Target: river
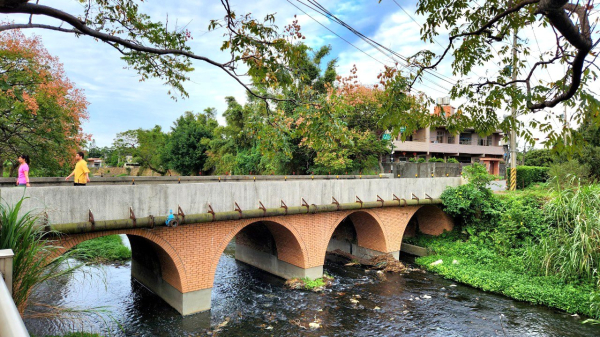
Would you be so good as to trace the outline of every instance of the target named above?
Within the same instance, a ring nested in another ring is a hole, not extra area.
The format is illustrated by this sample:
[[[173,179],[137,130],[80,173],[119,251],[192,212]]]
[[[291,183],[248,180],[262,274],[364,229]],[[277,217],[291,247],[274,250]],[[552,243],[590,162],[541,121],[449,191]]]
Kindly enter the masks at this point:
[[[234,259],[235,244],[230,244],[222,256],[217,269],[212,296],[212,311],[184,317],[130,277],[130,265],[92,266],[80,269],[72,277],[50,282],[39,288],[33,295],[32,301],[48,306],[59,306],[74,309],[85,309],[102,307],[97,314],[91,314],[69,321],[47,318],[26,319],[26,325],[31,333],[37,336],[75,331],[96,332],[108,336],[402,336],[600,336],[600,326],[584,325],[581,318],[541,306],[532,305],[474,289],[417,269],[405,274],[387,274],[387,280],[380,280],[376,275],[356,267],[346,267],[339,263],[328,261],[323,270],[335,278],[333,286],[320,293],[284,288],[284,281]]]

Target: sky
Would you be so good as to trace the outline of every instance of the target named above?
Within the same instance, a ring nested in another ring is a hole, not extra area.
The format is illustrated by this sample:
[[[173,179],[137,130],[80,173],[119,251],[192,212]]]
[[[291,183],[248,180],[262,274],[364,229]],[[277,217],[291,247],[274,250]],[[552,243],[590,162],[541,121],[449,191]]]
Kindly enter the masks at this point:
[[[184,84],[190,98],[173,100],[168,93],[170,88],[155,78],[140,82],[140,77],[133,69],[127,69],[118,52],[111,47],[88,37],[76,37],[70,34],[32,28],[24,33],[40,35],[45,46],[51,54],[59,57],[69,78],[84,91],[89,103],[89,119],[83,125],[83,132],[91,134],[97,146],[110,146],[117,133],[138,128],[149,129],[159,124],[165,131],[169,131],[174,121],[186,111],[200,112],[209,107],[217,108],[219,123],[225,124],[221,114],[226,108],[225,96],[233,96],[240,102],[246,102],[246,90],[220,69],[196,60],[189,81]],[[276,24],[281,28],[293,21],[295,14],[306,38],[305,43],[315,49],[328,44],[332,47],[331,57],[338,58],[338,74],[348,75],[353,65],[357,65],[360,82],[367,85],[377,83],[376,78],[384,64],[391,65],[395,62],[387,56],[373,49],[349,31],[294,0],[289,0],[305,11],[307,15],[285,0],[261,0],[255,1],[229,0],[235,13],[251,13],[258,19],[269,13],[276,13]],[[321,0],[320,4],[365,35],[406,57],[426,48],[438,53],[443,49],[438,43],[430,44],[420,40],[419,24],[426,20],[415,14],[415,2],[398,0],[359,0],[347,1]],[[190,45],[194,53],[222,62],[228,60],[228,55],[219,50],[223,37],[224,30],[207,31],[210,19],[222,19],[225,13],[219,1],[147,0],[140,4],[141,10],[156,21],[169,22],[170,26],[186,27],[193,36]],[[428,75],[425,82],[414,87],[434,98],[447,96],[450,84]],[[538,42],[541,51],[548,49],[555,38],[550,30],[536,29],[535,38],[532,32],[521,32],[520,37],[529,43]],[[41,0],[39,4],[48,5],[76,15],[83,12],[81,4],[74,0]],[[488,64],[478,67],[472,76],[497,73],[500,67]],[[438,67],[438,73],[453,79],[449,58]],[[2,21],[25,22],[29,17],[0,16]],[[33,23],[56,23],[48,19],[33,17]],[[443,46],[449,38],[443,34],[435,39]],[[562,108],[554,108],[554,114],[562,113]],[[451,105],[458,106],[461,101],[453,101]],[[542,74],[539,79],[547,80],[546,75]],[[499,117],[509,112],[499,111]],[[556,118],[555,124],[557,128],[561,125]],[[355,45],[350,45],[335,34]],[[525,117],[524,122],[536,117]]]

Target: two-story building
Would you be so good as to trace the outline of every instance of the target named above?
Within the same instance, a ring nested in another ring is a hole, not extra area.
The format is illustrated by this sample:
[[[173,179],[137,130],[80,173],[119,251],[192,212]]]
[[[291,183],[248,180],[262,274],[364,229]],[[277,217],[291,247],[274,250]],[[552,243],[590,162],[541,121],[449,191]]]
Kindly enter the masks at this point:
[[[417,130],[413,134],[408,136],[405,141],[401,141],[401,135],[398,135],[393,142],[393,152],[392,157],[395,162],[407,161],[411,158],[420,158],[429,159],[433,157],[447,159],[454,158],[463,163],[468,163],[479,162],[486,165],[490,173],[495,174],[499,174],[500,170],[500,164],[503,160],[505,151],[501,144],[503,135],[500,131],[494,133],[490,135],[484,136],[478,134],[472,129],[467,129],[459,134],[452,134],[444,127],[431,127]],[[455,108],[447,104],[442,106],[445,114],[453,114]],[[439,107],[433,113],[439,113]]]

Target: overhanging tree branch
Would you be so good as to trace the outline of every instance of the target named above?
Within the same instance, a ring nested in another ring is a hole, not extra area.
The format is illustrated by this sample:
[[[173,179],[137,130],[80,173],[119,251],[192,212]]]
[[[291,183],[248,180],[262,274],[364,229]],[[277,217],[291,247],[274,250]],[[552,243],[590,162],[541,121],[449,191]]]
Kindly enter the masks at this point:
[[[0,13],[11,14],[22,14],[39,15],[56,19],[71,25],[74,29],[68,29],[50,25],[29,23],[25,24],[9,24],[0,26],[0,31],[16,29],[38,28],[90,36],[108,44],[117,49],[122,53],[125,52],[119,47],[124,47],[142,53],[162,56],[163,55],[182,56],[191,59],[202,61],[219,68],[232,78],[249,92],[253,96],[266,101],[284,101],[288,100],[275,97],[260,95],[242,81],[235,73],[235,67],[231,62],[221,63],[204,56],[180,49],[158,48],[146,46],[136,41],[131,41],[118,36],[105,33],[90,27],[85,22],[70,14],[52,7],[36,4],[29,3],[25,0],[0,0]],[[223,1],[225,6],[229,2]],[[89,14],[90,13],[86,13],[86,18]],[[229,10],[229,6],[225,7]]]

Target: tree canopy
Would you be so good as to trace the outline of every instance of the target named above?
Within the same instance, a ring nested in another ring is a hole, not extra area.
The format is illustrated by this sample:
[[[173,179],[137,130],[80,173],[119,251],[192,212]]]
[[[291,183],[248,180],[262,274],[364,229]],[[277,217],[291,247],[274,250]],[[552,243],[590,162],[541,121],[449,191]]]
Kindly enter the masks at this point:
[[[600,40],[597,27],[598,20],[597,9],[593,1],[571,3],[567,0],[476,1],[454,0],[418,0],[416,13],[426,16],[426,22],[421,31],[422,40],[431,42],[443,31],[448,30],[449,42],[442,53],[437,54],[429,50],[422,50],[408,61],[417,71],[411,77],[413,85],[428,71],[437,68],[444,59],[452,56],[453,75],[459,78],[451,89],[451,97],[463,97],[468,101],[460,106],[459,110],[470,115],[474,125],[498,125],[496,110],[512,107],[516,108],[519,116],[563,103],[575,110],[572,121],[576,124],[580,122],[587,111],[595,111],[594,124],[600,124],[598,96],[589,85],[597,80],[598,67],[595,63],[598,53],[596,49]],[[569,132],[555,131],[552,127],[551,114],[545,114],[542,120],[534,120],[525,127],[519,126],[526,140],[532,141],[531,127],[549,133],[547,143],[562,145],[557,139],[562,136],[569,136]],[[554,33],[554,49],[543,52],[538,46],[518,38],[519,32],[548,30]],[[477,66],[496,63],[500,69],[499,73],[487,72],[473,80],[465,79]],[[517,120],[508,117],[501,125],[505,131],[520,125]],[[549,66],[554,74],[553,79],[541,80],[548,72]],[[512,49],[513,37],[516,33],[516,50],[514,55]],[[529,63],[527,57],[534,59],[533,65]]]
[[[84,95],[65,75],[62,65],[57,58],[49,54],[38,37],[26,37],[19,31],[0,32],[0,163],[10,160],[16,164],[16,158],[23,154],[29,155],[33,163],[32,169],[47,174],[55,172],[68,163],[87,137],[81,130],[81,123],[88,118],[87,109],[88,104]]]
[[[442,32],[449,31],[449,42],[441,54],[424,49],[395,67],[386,67],[380,74],[380,89],[385,93],[380,111],[380,126],[395,133],[401,128],[410,134],[422,120],[445,124],[452,133],[467,126],[475,127],[480,134],[488,134],[500,127],[504,130],[518,129],[527,140],[532,141],[531,129],[538,129],[549,134],[546,143],[562,146],[558,139],[578,134],[552,128],[552,114],[545,114],[541,120],[534,119],[527,125],[512,117],[499,122],[498,111],[512,107],[521,115],[563,103],[574,109],[572,125],[580,123],[585,111],[598,111],[600,103],[589,85],[597,80],[596,49],[600,40],[597,29],[598,13],[594,1],[572,3],[567,0],[476,1],[458,0],[418,0],[416,13],[427,17],[420,33],[423,40],[431,42]],[[224,34],[221,50],[229,54],[228,60],[218,61],[199,54],[188,45],[193,33],[183,28],[162,23],[140,11],[138,0],[103,0],[79,1],[82,5],[82,13],[68,13],[57,8],[25,0],[0,0],[0,14],[31,14],[28,22],[12,22],[0,24],[0,31],[19,29],[44,29],[93,38],[118,50],[129,67],[137,71],[143,80],[153,76],[159,78],[177,93],[187,96],[184,84],[193,68],[192,60],[205,62],[222,70],[246,88],[252,96],[262,98],[267,111],[275,104],[287,116],[279,118],[279,123],[293,117],[295,122],[329,114],[330,102],[324,102],[321,95],[333,72],[326,73],[316,82],[312,76],[318,73],[322,56],[317,53],[311,61],[305,57],[306,47],[300,43],[304,38],[297,20],[280,30],[275,24],[275,16],[270,14],[261,19],[234,11],[227,0],[221,0],[224,17],[207,22],[209,30],[224,29]],[[452,97],[466,99],[454,116],[425,117],[419,105],[431,101],[416,94],[411,88],[450,57],[455,79],[450,79]],[[517,37],[521,31],[553,31],[556,47],[546,52]],[[496,63],[500,70],[473,77],[476,67]],[[558,79],[538,80],[550,68]],[[341,131],[345,126],[327,123],[323,118],[322,130],[329,126]],[[275,113],[266,116],[270,125],[277,125]],[[37,22],[36,17],[51,18],[55,24]],[[250,75],[252,82],[251,86],[242,81],[240,75]],[[513,33],[517,35],[515,57],[511,46]],[[307,0],[315,8],[326,11],[316,0]],[[594,124],[600,124],[600,113],[592,116]],[[344,23],[331,13],[327,14],[334,21]],[[311,124],[313,132],[319,126],[316,122]],[[531,65],[526,58],[536,59]],[[290,115],[290,106],[296,111]],[[564,66],[566,71],[556,71]],[[340,158],[331,158],[330,163]]]

